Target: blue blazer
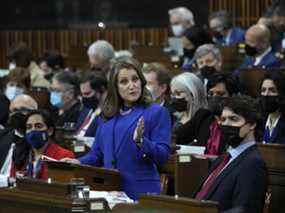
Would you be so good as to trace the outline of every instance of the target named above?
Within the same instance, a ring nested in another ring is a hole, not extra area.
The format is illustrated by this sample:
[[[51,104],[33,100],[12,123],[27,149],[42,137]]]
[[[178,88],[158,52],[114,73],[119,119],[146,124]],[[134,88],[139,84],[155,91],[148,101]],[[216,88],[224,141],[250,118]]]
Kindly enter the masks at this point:
[[[84,136],[87,137],[95,137],[96,133],[96,131],[98,127],[102,122],[103,124],[103,118],[102,120],[101,116],[96,116],[93,120],[89,127],[88,128]],[[90,111],[94,111],[93,110],[85,107],[81,113],[80,114],[75,127],[76,131],[78,130],[84,121],[85,119],[88,115]]]
[[[157,104],[152,104],[148,107],[138,106],[134,107],[132,111],[127,115],[118,115],[99,126],[96,135],[96,139],[89,153],[79,159],[80,163],[96,166],[103,166],[106,168],[114,168],[119,170],[121,175],[121,184],[122,188],[130,198],[137,200],[139,195],[145,193],[161,193],[160,178],[157,168],[158,165],[161,165],[167,162],[170,152],[171,128],[171,123],[169,114],[167,109]],[[133,140],[133,135],[138,121],[143,115],[144,121],[144,127],[143,140],[140,148]]]
[[[262,213],[264,205],[265,197],[267,189],[268,182],[267,177],[267,171],[266,166],[260,154],[256,145],[255,145],[248,148],[229,164],[216,179],[210,188],[208,194],[206,194],[203,200],[208,200],[215,201],[219,202],[219,207],[221,212],[233,212],[256,213]],[[222,160],[222,158],[218,158],[213,164],[212,168],[210,170],[209,175],[217,167]],[[199,187],[199,190],[194,194],[194,198],[208,177],[207,175]]]
[[[228,45],[231,46],[236,45],[240,43],[243,43],[245,39],[245,30],[241,28],[238,27],[234,27],[233,29],[232,27],[232,31],[230,36],[229,43]]]
[[[257,66],[257,67],[272,68],[279,68],[281,65],[281,60],[276,57],[274,52],[272,50],[267,54],[265,55]],[[254,59],[253,57],[249,57],[247,56],[244,60],[242,64],[238,69],[234,71],[234,75],[237,76],[240,74],[240,70],[245,68],[249,68],[253,66],[254,66]]]
[[[230,35],[229,42],[230,43],[226,44],[226,39],[224,36],[222,39],[216,40],[216,43],[220,45],[232,46],[236,45],[240,43],[243,43],[245,39],[245,30],[241,28],[237,27],[234,27],[230,29],[232,30]]]
[[[283,115],[282,114],[276,126],[273,130],[271,137],[270,138],[269,131],[265,126],[265,128],[263,138],[263,140],[267,143],[285,144],[285,119]],[[266,126],[266,123],[265,124]]]

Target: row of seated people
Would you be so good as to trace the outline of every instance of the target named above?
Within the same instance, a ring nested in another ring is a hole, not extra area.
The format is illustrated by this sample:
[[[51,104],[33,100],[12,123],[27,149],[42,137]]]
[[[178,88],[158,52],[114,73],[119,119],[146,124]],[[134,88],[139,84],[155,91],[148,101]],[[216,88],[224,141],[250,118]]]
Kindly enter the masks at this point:
[[[233,26],[233,19],[227,11],[218,11],[209,15],[208,20],[208,28],[206,29],[195,24],[194,15],[190,10],[184,7],[175,8],[169,11],[169,17],[173,35],[177,38],[181,39],[183,48],[182,65],[182,69],[187,71],[192,70],[200,70],[204,66],[194,62],[197,58],[196,53],[200,46],[207,44],[214,44],[218,46],[237,47],[242,45],[239,44],[244,44],[243,50],[246,54],[243,63],[239,66],[235,67],[236,70],[228,70],[230,71],[234,71],[234,75],[238,75],[240,69],[251,66],[265,67],[270,68],[284,66],[284,57],[283,53],[285,48],[284,43],[284,30],[285,22],[284,5],[276,5],[268,10],[265,15],[260,18],[257,23],[246,30]]]
[[[25,95],[19,95],[11,101],[9,123],[13,129],[2,130],[8,132],[12,139],[1,141],[2,174],[8,176],[21,172],[30,176],[46,178],[44,166],[39,156],[43,155],[51,159],[61,159],[66,162],[118,169],[122,177],[122,188],[131,198],[136,200],[141,193],[160,193],[161,187],[157,166],[166,163],[171,151],[170,146],[172,128],[178,143],[185,144],[193,142],[207,147],[206,153],[214,155],[222,155],[215,164],[210,176],[206,179],[194,197],[198,199],[207,199],[221,202],[221,210],[236,209],[245,209],[244,212],[259,212],[263,205],[266,188],[266,169],[264,163],[256,149],[255,141],[261,141],[258,132],[260,125],[267,128],[264,134],[264,142],[275,142],[272,138],[282,134],[282,104],[283,96],[282,75],[277,73],[268,73],[261,83],[261,96],[260,100],[266,123],[262,123],[261,110],[256,100],[247,96],[239,95],[228,98],[212,98],[213,96],[228,97],[238,92],[233,79],[225,75],[215,75],[208,79],[207,88],[210,98],[211,108],[207,108],[207,95],[202,79],[191,73],[183,73],[171,79],[165,69],[158,69],[158,64],[151,64],[143,68],[134,58],[125,57],[118,60],[113,64],[108,84],[108,92],[103,95],[103,102],[98,95],[103,93],[99,91],[107,88],[103,86],[98,89],[93,84],[93,78],[89,78],[80,85],[82,97],[90,95],[86,86],[93,94],[88,100],[97,100],[92,103],[82,98],[82,102],[92,112],[97,111],[97,106],[101,111],[99,119],[97,112],[92,119],[89,113],[78,113],[77,119],[80,114],[84,117],[78,126],[81,135],[83,123],[96,123],[95,128],[91,131],[95,140],[89,153],[79,159],[72,159],[73,154],[53,144],[54,123],[48,120],[52,117],[33,110],[37,108],[37,103]],[[75,91],[77,87],[70,80],[74,75],[68,72],[60,72],[52,78],[52,90],[50,98],[51,104],[61,110],[61,106],[67,106],[65,101],[69,101]],[[21,142],[15,143],[15,136]],[[171,91],[171,99],[166,93]],[[222,169],[224,175],[218,176]],[[230,156],[224,154],[229,150]],[[228,183],[220,185],[221,181]],[[218,163],[223,159],[223,164]],[[276,142],[280,141],[279,137]]]

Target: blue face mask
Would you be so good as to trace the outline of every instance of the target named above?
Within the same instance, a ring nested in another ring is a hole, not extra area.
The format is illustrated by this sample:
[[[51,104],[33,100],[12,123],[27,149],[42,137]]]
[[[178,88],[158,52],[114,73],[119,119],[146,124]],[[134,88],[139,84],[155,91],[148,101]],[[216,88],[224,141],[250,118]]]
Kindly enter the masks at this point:
[[[47,142],[48,140],[48,132],[46,131],[32,131],[28,133],[27,133],[25,137],[26,140],[33,148],[38,149],[42,148]]]
[[[62,108],[64,104],[62,98],[62,93],[60,92],[52,91],[50,95],[50,103],[54,106],[58,108]]]
[[[5,94],[7,98],[11,101],[15,99],[18,95],[20,95],[24,93],[24,90],[21,88],[14,86],[7,86],[6,91],[5,89]]]

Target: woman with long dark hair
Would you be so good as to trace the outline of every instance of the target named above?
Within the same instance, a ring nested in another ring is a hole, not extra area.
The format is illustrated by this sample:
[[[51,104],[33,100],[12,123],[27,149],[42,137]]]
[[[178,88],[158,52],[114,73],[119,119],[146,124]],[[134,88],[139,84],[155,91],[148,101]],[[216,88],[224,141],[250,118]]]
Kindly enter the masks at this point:
[[[280,72],[270,72],[265,75],[262,81],[260,89],[260,97],[262,109],[265,117],[265,121],[263,139],[263,143],[276,143],[285,144],[285,113],[284,115],[285,87],[284,83],[285,81],[284,75]]]
[[[160,179],[157,166],[165,163],[168,159],[170,152],[171,124],[169,113],[166,109],[158,104],[152,103],[150,94],[145,87],[146,82],[142,73],[140,64],[134,58],[124,57],[115,62],[111,73],[107,97],[103,109],[103,114],[107,121],[98,127],[94,142],[90,152],[86,155],[76,160],[68,159],[62,161],[92,165],[93,166],[102,166],[106,168],[111,168],[118,169],[121,175],[121,184],[122,188],[131,199],[138,199],[139,194],[152,193],[159,194],[161,190]]]

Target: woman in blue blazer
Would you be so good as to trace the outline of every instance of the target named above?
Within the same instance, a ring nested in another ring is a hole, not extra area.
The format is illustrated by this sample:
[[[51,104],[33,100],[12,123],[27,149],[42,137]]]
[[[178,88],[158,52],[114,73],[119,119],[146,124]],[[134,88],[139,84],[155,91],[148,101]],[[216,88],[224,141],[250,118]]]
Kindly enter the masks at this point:
[[[77,160],[65,159],[65,161],[109,168],[118,169],[121,175],[122,182],[121,183],[122,188],[130,198],[137,200],[140,194],[151,193],[159,194],[161,190],[159,173],[156,167],[167,162],[170,152],[171,124],[169,113],[166,108],[151,102],[151,97],[149,93],[145,88],[146,82],[141,71],[141,67],[137,61],[132,58],[126,57],[117,61],[114,65],[112,75],[109,83],[108,94],[103,109],[103,114],[106,120],[97,130],[96,134],[95,141],[90,152]]]

